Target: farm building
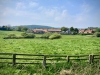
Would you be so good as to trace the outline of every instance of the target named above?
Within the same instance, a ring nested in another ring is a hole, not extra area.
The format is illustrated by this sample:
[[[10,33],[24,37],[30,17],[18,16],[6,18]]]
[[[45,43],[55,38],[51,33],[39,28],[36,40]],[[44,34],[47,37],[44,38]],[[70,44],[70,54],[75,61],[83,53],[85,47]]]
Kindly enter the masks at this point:
[[[49,32],[55,33],[54,32],[60,33],[61,31],[61,29],[48,29],[48,33]]]
[[[47,29],[33,29],[33,33],[42,34],[48,32]]]
[[[85,34],[90,33],[94,33],[96,31],[93,29],[81,29],[80,28],[79,33],[84,33]]]

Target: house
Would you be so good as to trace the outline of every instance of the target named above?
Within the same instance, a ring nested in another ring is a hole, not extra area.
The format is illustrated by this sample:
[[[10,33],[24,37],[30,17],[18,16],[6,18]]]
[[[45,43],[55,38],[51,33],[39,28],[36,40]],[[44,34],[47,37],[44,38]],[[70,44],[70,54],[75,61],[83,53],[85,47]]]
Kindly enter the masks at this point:
[[[85,31],[85,29],[81,29],[80,28],[79,33],[84,33]]]
[[[54,32],[60,33],[61,31],[61,29],[48,29],[48,33],[49,32],[55,33]]]
[[[81,29],[80,28],[79,33],[84,33],[85,34],[90,33],[90,34],[95,32],[95,30],[91,29]]]
[[[48,32],[47,29],[33,29],[33,33],[42,34]]]
[[[84,31],[85,34],[89,33],[91,33],[89,34],[94,33],[94,31],[90,29],[88,29]]]

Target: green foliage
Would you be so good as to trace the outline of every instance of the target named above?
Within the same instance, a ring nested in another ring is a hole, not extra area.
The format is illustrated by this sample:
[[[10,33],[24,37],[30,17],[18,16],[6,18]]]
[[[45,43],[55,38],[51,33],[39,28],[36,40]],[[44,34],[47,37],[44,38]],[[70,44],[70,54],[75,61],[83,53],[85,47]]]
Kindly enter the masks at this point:
[[[32,33],[22,33],[21,35],[25,38],[34,38],[36,36]]]
[[[29,30],[28,28],[27,33],[33,33],[33,32],[30,28]]]
[[[25,33],[21,33],[21,36],[26,37],[27,37],[27,33],[23,32]]]
[[[57,39],[61,38],[61,35],[57,33],[53,33],[50,37],[49,35],[49,39]]]
[[[87,54],[85,55],[92,54],[100,54],[100,39],[99,39],[95,37],[91,37],[76,35],[62,35],[62,38],[58,40],[53,40],[37,39],[19,39],[21,40],[15,39],[6,40],[1,38],[5,36],[8,34],[12,34],[13,33],[17,35],[15,36],[19,36],[21,33],[22,32],[12,31],[0,31],[0,51],[6,53],[4,52],[16,53],[39,54],[63,54],[72,55],[76,55]],[[50,64],[47,64],[46,69],[43,69],[42,65],[30,64],[30,65],[25,64],[23,65],[18,65],[18,64],[14,67],[11,66],[13,65],[1,65],[0,63],[0,75],[59,75],[61,71],[61,70],[72,69],[72,75],[83,75],[81,74],[88,75],[99,75],[100,73],[100,60],[99,63],[89,64],[85,62],[87,61],[82,60],[86,64],[81,63],[81,61],[75,62],[74,64],[74,60],[71,64],[65,63],[66,64],[59,62],[59,59],[57,64],[54,63],[54,62]],[[1,63],[3,61],[1,60],[0,60]],[[23,56],[19,56],[17,57],[21,57]],[[61,62],[65,62],[67,61],[63,61]],[[27,61],[28,62],[26,59],[25,62]],[[19,61],[21,62],[20,59]],[[47,62],[49,62],[48,60]]]
[[[19,26],[15,28],[17,29],[15,30],[20,31],[27,31],[29,29],[27,27]]]
[[[49,37],[53,34],[49,32],[48,33],[44,33],[41,37],[41,38],[48,39],[49,39]]]
[[[34,38],[36,36],[32,33],[27,33],[23,32],[25,33],[21,33],[21,36],[17,36],[14,34],[10,34],[6,37],[3,38],[5,39],[16,39],[29,38]]]
[[[93,35],[93,33],[80,33],[80,35]]]
[[[16,35],[14,34],[10,34],[6,37],[3,38],[6,39],[12,39],[16,38]]]
[[[74,74],[79,75],[99,75],[100,73],[100,62],[92,64],[89,64],[85,62],[80,63],[82,62],[75,62],[75,61],[72,63],[65,63],[66,61],[64,63],[60,63],[62,62],[56,64],[56,63],[47,64],[47,66],[45,70],[42,65],[38,64],[37,66],[37,64],[31,65],[32,64],[27,65],[23,64],[25,65],[18,65],[14,66],[10,65],[6,65],[0,64],[0,75],[76,75]],[[69,74],[68,71],[68,70],[70,70]]]
[[[100,28],[98,28],[97,27],[96,32],[100,32]]]
[[[70,31],[73,32],[74,31],[74,27],[70,27]]]
[[[12,27],[8,26],[0,26],[0,30],[10,31],[13,30]]]
[[[77,28],[71,27],[70,28],[71,34],[76,35],[74,34],[78,34],[79,30]]]
[[[23,27],[22,27],[21,31],[27,31],[28,29],[29,28]]]
[[[17,36],[14,34],[10,34],[7,36],[12,38]]]
[[[97,37],[100,37],[100,32],[97,32],[93,34]]]
[[[79,31],[76,27],[74,30],[75,34],[78,34]]]
[[[66,27],[61,27],[61,31],[67,31],[69,29]]]
[[[82,36],[78,35],[61,35],[61,38],[58,40],[50,40],[40,39],[34,38],[34,40],[32,39],[27,39],[23,38],[19,39],[9,39],[11,40],[1,39],[5,36],[9,34],[16,34],[17,37],[21,35],[20,34],[23,32],[11,31],[0,31],[0,51],[3,52],[21,53],[25,53],[40,54],[64,54],[73,55],[78,54],[76,55],[83,54],[100,54],[100,39],[99,39],[95,37]],[[40,37],[43,34],[37,34],[35,35]]]
[[[23,27],[19,26],[15,29],[18,31],[21,31],[21,28]]]

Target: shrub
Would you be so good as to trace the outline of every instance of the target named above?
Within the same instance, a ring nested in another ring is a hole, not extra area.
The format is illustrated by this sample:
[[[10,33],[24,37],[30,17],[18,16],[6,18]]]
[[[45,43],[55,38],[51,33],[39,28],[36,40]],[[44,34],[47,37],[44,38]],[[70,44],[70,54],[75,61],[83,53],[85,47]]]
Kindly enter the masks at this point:
[[[21,35],[25,38],[34,38],[36,36],[32,33],[22,33]]]
[[[25,32],[21,34],[23,37],[27,37],[27,32],[26,34]]]
[[[79,33],[79,35],[93,35],[93,33]]]
[[[100,37],[100,32],[96,32],[94,35],[97,37]]]
[[[17,36],[14,34],[10,34],[9,33],[8,37],[12,38]]]
[[[49,39],[49,37],[53,34],[49,32],[44,34],[40,37],[42,38]]]
[[[5,39],[12,39],[17,38],[15,34],[10,34],[6,37],[3,38]]]
[[[16,38],[16,35],[14,34],[9,34],[8,37],[9,38],[14,39],[12,38]]]
[[[57,39],[61,38],[61,35],[57,33],[52,34],[49,38],[50,39]]]
[[[96,32],[100,32],[100,28],[98,28],[97,27]]]
[[[36,36],[32,33],[29,33],[27,36],[27,38],[34,38]]]

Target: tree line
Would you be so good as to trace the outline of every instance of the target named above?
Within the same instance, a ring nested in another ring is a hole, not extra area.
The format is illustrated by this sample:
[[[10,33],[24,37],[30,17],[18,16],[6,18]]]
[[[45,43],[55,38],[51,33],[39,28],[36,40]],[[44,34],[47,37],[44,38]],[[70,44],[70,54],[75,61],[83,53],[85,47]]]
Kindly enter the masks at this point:
[[[26,27],[22,26],[18,26],[14,28],[15,27],[7,26],[3,26],[5,25],[1,26],[0,25],[0,30],[9,31],[27,31],[29,29]]]
[[[9,31],[18,31],[27,32],[25,31],[32,33],[32,31],[26,27],[24,26],[18,26],[14,27],[3,25],[4,26],[0,26],[0,30]],[[70,27],[71,28],[66,27],[62,27],[60,28],[62,32],[62,34],[73,34],[74,35],[79,33],[79,29],[78,28]],[[100,33],[100,28],[96,27],[98,28],[94,28],[96,29],[96,32]],[[92,27],[88,27],[88,29],[94,29]]]
[[[61,31],[65,32],[64,33],[68,31],[70,31],[70,34],[78,34],[79,30],[78,28],[71,27],[69,28],[65,27],[61,27]]]
[[[9,26],[0,26],[0,30],[10,31],[14,29],[13,28]]]

